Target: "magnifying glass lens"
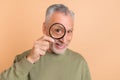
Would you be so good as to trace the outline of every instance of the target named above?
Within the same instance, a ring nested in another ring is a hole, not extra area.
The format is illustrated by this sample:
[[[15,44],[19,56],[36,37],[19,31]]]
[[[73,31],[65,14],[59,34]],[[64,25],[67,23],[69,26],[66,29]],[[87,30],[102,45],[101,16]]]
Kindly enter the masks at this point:
[[[66,31],[65,27],[61,24],[60,23],[57,23],[53,24],[50,28],[49,33],[52,38],[57,39],[63,38],[66,32]]]

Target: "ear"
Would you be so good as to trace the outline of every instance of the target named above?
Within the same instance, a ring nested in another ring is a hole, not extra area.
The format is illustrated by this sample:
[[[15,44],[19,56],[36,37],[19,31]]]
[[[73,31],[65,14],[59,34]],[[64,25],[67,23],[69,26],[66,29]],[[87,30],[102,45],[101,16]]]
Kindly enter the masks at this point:
[[[43,34],[46,34],[46,25],[44,21],[42,28]]]

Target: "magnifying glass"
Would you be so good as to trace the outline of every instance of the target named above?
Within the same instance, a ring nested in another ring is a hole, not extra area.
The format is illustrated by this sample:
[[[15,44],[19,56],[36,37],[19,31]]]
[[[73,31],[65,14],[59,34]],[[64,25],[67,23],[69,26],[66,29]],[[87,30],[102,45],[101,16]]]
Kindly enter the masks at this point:
[[[60,39],[64,37],[66,33],[66,28],[64,27],[65,26],[59,23],[55,23],[51,25],[49,29],[49,33],[50,37],[52,37],[54,39]]]

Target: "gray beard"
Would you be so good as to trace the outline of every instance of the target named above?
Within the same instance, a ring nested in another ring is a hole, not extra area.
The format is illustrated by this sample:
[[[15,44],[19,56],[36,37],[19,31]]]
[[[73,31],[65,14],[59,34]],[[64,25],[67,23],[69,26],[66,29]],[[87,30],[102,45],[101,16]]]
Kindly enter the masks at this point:
[[[64,54],[67,48],[60,50],[56,49],[54,45],[52,43],[50,46],[50,50],[56,54]]]

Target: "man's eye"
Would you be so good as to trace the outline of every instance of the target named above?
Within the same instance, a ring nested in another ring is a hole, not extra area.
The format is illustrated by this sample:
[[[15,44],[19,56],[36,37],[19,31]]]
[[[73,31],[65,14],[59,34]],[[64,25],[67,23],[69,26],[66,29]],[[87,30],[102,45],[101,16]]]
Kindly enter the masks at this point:
[[[72,33],[72,30],[68,30],[70,31],[67,31],[67,33]]]
[[[57,29],[56,28],[56,32],[59,32],[61,30]]]
[[[59,33],[60,32],[62,31],[59,29],[54,30]]]

